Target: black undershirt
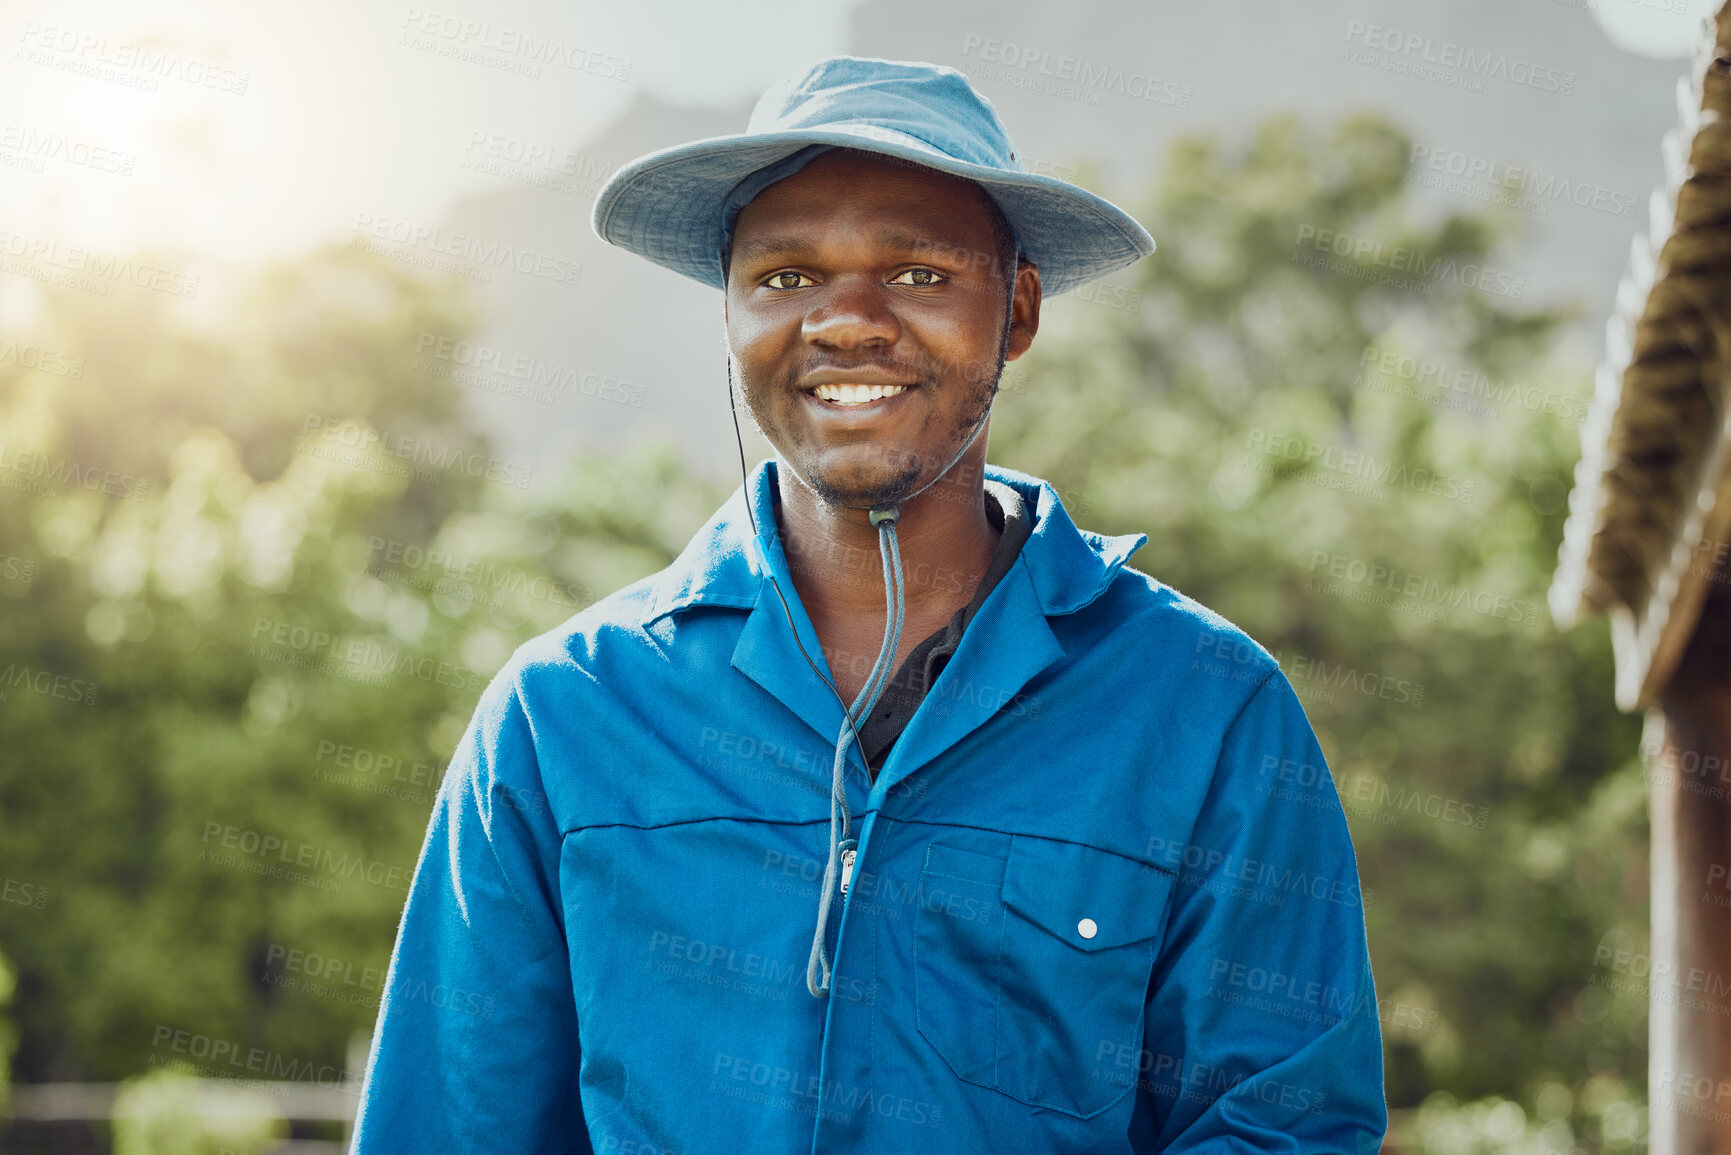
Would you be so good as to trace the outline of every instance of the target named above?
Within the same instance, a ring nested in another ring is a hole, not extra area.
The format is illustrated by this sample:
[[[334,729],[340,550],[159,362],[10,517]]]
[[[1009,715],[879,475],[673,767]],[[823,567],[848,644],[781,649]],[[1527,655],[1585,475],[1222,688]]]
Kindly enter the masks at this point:
[[[859,729],[862,747],[873,779],[894,744],[960,644],[965,629],[988,596],[1013,565],[1032,529],[1022,497],[1012,487],[990,479],[984,481],[986,516],[1001,535],[987,569],[968,604],[956,612],[947,625],[925,638],[907,657],[891,679],[871,715]]]

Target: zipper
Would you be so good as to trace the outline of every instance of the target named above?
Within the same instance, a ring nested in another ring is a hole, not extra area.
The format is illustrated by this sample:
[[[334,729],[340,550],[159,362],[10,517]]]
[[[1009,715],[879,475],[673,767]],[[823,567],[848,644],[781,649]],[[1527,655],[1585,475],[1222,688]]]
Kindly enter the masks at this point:
[[[847,896],[855,863],[856,849],[851,845],[841,851],[840,893],[843,898]]]

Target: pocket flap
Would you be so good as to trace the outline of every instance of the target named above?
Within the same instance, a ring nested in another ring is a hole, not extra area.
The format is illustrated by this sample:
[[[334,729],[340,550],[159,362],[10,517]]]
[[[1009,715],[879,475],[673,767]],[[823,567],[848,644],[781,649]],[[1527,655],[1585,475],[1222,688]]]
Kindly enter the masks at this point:
[[[1004,905],[1071,946],[1084,951],[1097,951],[1140,941],[1161,933],[1174,877],[1159,869],[1110,852],[1077,844],[1018,835],[1013,837],[1002,890]]]

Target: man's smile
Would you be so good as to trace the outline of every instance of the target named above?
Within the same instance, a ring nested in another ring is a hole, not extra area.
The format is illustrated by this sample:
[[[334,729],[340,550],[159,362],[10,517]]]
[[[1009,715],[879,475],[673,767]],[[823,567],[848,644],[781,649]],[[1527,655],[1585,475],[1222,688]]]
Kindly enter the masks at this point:
[[[911,396],[919,391],[916,385],[887,385],[838,382],[809,387],[800,391],[801,407],[806,410],[808,420],[814,421],[818,426],[835,432],[879,426],[910,403]]]
[[[898,371],[887,366],[856,366],[852,368],[822,368],[804,374],[799,388],[806,405],[822,419],[833,423],[839,418],[853,425],[855,419],[862,421],[875,418],[901,406],[903,397],[916,388],[920,382],[908,379],[907,370]]]
[[[857,406],[903,393],[908,386],[892,385],[827,384],[814,387],[812,393],[820,400],[843,406]]]

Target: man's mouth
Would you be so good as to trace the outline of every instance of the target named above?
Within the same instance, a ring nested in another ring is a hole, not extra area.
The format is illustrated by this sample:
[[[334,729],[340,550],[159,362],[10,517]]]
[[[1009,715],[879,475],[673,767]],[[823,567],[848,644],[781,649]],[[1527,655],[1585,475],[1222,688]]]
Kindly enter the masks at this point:
[[[811,392],[820,400],[844,406],[861,405],[885,398],[895,396],[907,390],[908,386],[898,385],[823,384],[814,387]]]

